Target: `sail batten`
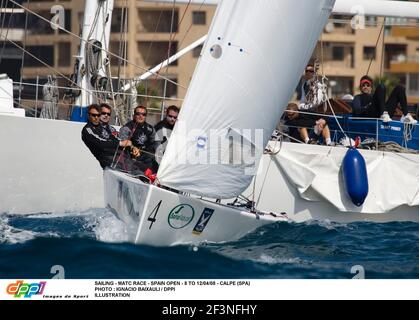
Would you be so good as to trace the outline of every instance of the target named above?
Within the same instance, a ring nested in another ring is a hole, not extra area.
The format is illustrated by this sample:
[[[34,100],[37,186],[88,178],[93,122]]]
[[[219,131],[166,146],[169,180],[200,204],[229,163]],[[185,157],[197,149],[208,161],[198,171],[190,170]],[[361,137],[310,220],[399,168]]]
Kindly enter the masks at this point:
[[[265,0],[224,0],[219,5],[204,48],[186,97],[176,126],[173,132],[158,173],[159,180],[163,185],[193,194],[214,198],[231,198],[240,194],[248,187],[257,171],[258,166],[265,147],[297,84],[301,73],[309,59],[334,4],[334,0],[283,0],[279,1]]]

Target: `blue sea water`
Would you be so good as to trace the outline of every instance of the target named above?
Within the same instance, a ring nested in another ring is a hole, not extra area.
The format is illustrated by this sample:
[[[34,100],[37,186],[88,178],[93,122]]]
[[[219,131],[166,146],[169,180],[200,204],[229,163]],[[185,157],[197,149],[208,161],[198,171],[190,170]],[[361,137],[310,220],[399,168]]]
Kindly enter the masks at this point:
[[[301,224],[280,223],[264,227],[235,242],[220,244],[206,244],[199,247],[185,246],[162,248],[134,245],[126,242],[124,225],[107,209],[93,209],[85,212],[54,214],[37,214],[28,216],[1,214],[0,219],[0,279],[52,279],[51,267],[57,265],[64,266],[66,279],[263,279],[352,279],[351,268],[358,265],[364,267],[366,279],[419,279],[419,223],[394,223],[382,224],[366,223],[338,224],[327,222],[313,222]]]

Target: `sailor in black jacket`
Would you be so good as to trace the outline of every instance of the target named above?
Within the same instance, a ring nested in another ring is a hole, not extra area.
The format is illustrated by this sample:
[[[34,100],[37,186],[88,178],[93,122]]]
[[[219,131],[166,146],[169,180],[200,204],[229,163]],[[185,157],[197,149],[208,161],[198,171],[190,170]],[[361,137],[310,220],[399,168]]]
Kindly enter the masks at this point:
[[[147,110],[144,106],[140,106],[134,109],[134,117],[133,121],[128,122],[120,131],[119,136],[121,140],[131,140],[133,146],[140,150],[140,155],[136,158],[137,162],[141,162],[155,173],[157,171],[158,167],[157,163],[154,155],[156,146],[155,135],[156,135],[153,126],[152,126],[146,122]]]
[[[111,166],[120,146],[124,148],[133,146],[131,141],[120,141],[114,136],[108,134],[100,123],[99,116],[100,118],[100,108],[96,105],[91,105],[88,109],[88,122],[82,130],[82,140],[86,145],[98,161],[103,169]]]
[[[116,129],[112,126],[111,127],[110,122],[112,114],[112,107],[105,103],[102,103],[100,106],[101,113],[100,118],[100,122],[104,130],[103,132],[104,138],[108,139],[111,135],[118,137],[118,133]]]

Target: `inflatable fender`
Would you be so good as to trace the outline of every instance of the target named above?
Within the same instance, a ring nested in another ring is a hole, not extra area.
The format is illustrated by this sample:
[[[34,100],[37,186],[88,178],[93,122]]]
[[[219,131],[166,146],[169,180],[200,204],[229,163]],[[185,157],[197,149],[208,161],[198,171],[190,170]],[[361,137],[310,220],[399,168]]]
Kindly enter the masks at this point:
[[[355,205],[359,207],[363,205],[368,195],[369,191],[369,187],[367,169],[365,160],[361,154],[358,150],[354,148],[350,148],[347,152],[345,157],[343,161],[343,173],[344,181],[347,193],[349,197]]]

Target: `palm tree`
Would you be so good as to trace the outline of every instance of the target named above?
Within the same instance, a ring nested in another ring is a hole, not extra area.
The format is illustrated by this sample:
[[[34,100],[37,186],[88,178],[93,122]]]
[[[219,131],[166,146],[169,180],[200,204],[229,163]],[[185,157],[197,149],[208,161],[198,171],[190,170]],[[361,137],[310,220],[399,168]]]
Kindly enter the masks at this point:
[[[386,74],[381,77],[380,76],[376,76],[374,79],[374,89],[376,89],[379,84],[383,84],[385,86],[386,90],[386,99],[387,99],[389,95],[393,90],[396,86],[400,84],[400,79],[393,75],[389,74]]]

